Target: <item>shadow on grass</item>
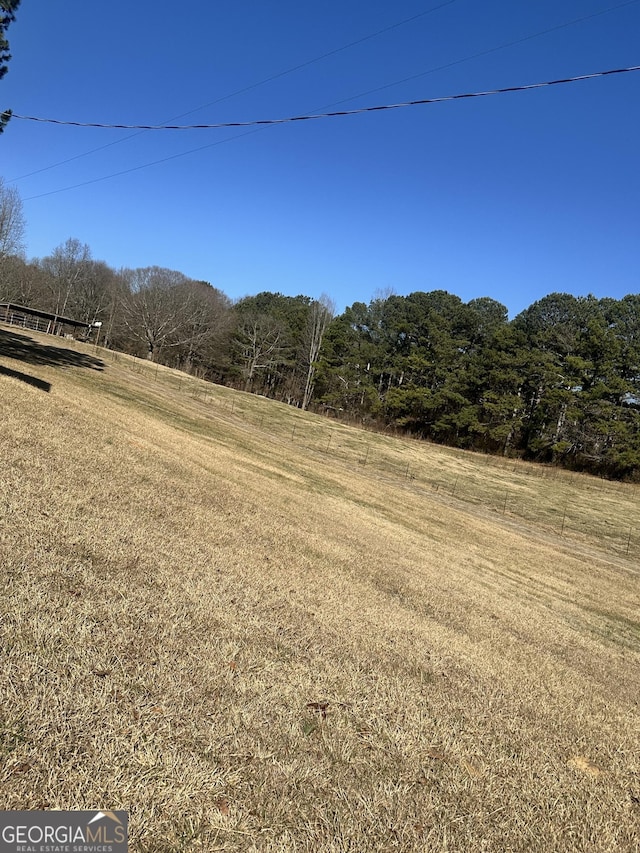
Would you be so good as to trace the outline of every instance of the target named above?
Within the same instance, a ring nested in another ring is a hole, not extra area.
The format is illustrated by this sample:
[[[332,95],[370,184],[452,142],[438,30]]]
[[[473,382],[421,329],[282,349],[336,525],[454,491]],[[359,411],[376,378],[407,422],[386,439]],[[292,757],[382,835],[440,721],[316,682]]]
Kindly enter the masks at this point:
[[[49,392],[51,388],[51,383],[45,381],[38,378],[0,365],[0,375],[2,375],[17,379],[27,384],[44,391]]]
[[[64,367],[80,367],[100,371],[104,369],[104,361],[74,350],[42,343],[26,335],[18,334],[0,328],[0,355],[32,365],[40,365]],[[18,374],[15,378],[26,377],[26,374]],[[33,380],[30,384],[40,383],[42,380]],[[12,375],[5,373],[9,368],[3,368],[4,375]],[[27,377],[24,381],[32,377]]]

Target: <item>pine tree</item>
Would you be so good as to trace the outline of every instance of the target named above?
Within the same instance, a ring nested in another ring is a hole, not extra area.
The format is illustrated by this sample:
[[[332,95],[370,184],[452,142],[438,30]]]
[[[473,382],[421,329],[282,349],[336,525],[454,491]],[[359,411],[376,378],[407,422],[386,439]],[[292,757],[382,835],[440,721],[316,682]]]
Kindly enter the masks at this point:
[[[8,63],[11,58],[9,50],[9,44],[6,38],[6,31],[11,23],[15,20],[15,13],[20,4],[21,0],[0,0],[0,79],[2,79],[8,70]],[[0,133],[1,133],[11,117],[11,110],[5,110],[0,115]]]

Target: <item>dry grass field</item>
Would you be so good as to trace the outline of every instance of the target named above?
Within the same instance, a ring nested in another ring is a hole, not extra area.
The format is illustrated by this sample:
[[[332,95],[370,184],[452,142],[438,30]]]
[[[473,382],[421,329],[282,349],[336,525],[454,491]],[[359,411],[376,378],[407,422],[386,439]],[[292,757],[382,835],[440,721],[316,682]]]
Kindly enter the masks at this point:
[[[490,459],[360,430],[81,344],[1,327],[0,349],[0,809],[128,809],[132,851],[308,851],[314,853],[414,851],[640,851],[640,516],[638,489],[505,460]]]

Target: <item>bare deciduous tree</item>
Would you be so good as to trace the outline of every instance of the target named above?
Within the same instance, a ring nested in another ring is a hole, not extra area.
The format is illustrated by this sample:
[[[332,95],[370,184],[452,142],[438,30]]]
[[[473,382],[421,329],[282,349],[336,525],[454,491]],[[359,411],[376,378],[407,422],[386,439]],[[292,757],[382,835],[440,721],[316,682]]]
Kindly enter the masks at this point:
[[[9,187],[0,177],[0,262],[12,255],[22,255],[24,247],[23,241],[25,230],[25,223],[21,198],[18,192],[14,187]]]
[[[208,327],[201,297],[195,282],[180,272],[154,266],[122,271],[130,291],[123,306],[123,319],[131,335],[145,345],[148,360],[156,360],[163,347],[181,347],[208,333]]]
[[[0,262],[0,301],[6,301],[28,306],[40,308],[44,310],[48,307],[48,295],[46,285],[46,277],[37,262],[28,263],[21,257],[12,254]]]
[[[325,332],[331,320],[335,314],[335,302],[323,293],[319,300],[313,302],[310,308],[309,317],[304,342],[304,353],[307,369],[305,386],[301,408],[306,411],[312,396],[317,362]]]
[[[74,318],[85,322],[89,325],[99,320],[104,321],[110,313],[110,309],[116,298],[116,282],[117,274],[105,262],[88,259],[84,262],[81,272],[70,295],[67,308]]]
[[[230,321],[230,312],[231,302],[223,293],[205,281],[189,281],[180,287],[184,295],[185,303],[190,306],[181,335],[182,343],[177,345],[177,362],[185,372],[198,374],[202,376],[207,372],[207,368],[218,353],[219,349],[228,336]]]
[[[258,372],[271,368],[278,363],[283,349],[282,338],[282,331],[279,325],[273,318],[263,314],[244,317],[234,341],[240,358],[242,374],[245,381],[245,391],[249,391]]]
[[[91,252],[88,244],[82,244],[77,238],[70,238],[55,249],[53,254],[42,259],[41,266],[47,276],[51,299],[51,310],[57,314],[63,316],[72,302],[75,294],[79,293],[85,285],[91,261]]]

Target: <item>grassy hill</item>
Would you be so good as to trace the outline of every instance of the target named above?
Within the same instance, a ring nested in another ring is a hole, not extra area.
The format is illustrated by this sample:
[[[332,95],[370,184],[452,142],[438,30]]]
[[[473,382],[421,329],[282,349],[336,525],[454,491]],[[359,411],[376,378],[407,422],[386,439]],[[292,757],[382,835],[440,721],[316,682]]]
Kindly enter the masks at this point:
[[[497,460],[367,432],[100,349],[2,327],[0,336],[0,809],[107,808],[129,810],[132,851],[557,851],[639,850],[640,796],[639,716],[640,670],[638,489],[506,460]]]

